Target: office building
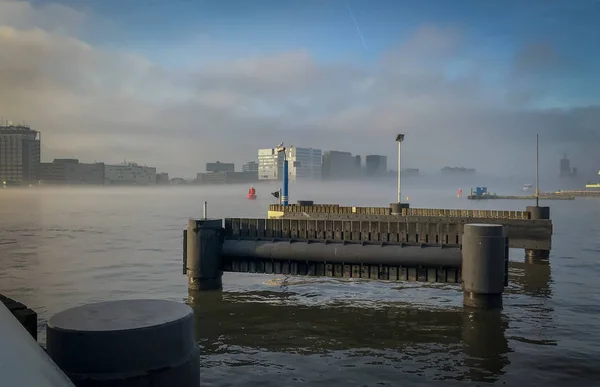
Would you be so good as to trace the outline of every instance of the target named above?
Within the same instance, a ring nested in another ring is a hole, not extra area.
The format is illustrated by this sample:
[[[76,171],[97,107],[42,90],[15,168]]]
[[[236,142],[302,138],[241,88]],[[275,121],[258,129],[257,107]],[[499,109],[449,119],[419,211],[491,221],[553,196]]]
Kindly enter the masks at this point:
[[[156,185],[156,167],[141,166],[135,163],[123,163],[125,164],[109,165],[105,165],[105,184],[110,185]]]
[[[387,156],[377,155],[367,155],[365,158],[366,175],[369,177],[376,177],[385,176],[387,173]]]
[[[281,180],[283,167],[284,155],[282,152],[277,152],[276,148],[268,148],[264,149],[258,149],[258,180]]]
[[[163,173],[158,173],[156,176],[156,184],[161,185],[166,185],[170,184],[170,181],[168,173],[162,172]]]
[[[322,151],[318,149],[291,146],[287,149],[288,161],[288,171],[290,180],[308,179],[321,180],[322,156]]]
[[[212,163],[207,163],[206,166],[206,172],[226,172],[228,171],[233,172],[235,171],[235,167],[234,163],[222,163],[219,161]]]
[[[250,161],[244,164],[243,163],[242,170],[244,172],[257,172],[257,174],[259,169],[258,167],[258,163],[254,161]]]
[[[357,178],[360,174],[360,167],[358,162],[359,158],[358,159],[349,152],[333,151],[327,151],[323,153],[322,160],[322,180],[340,180]]]
[[[40,182],[43,184],[80,184],[103,185],[105,182],[105,163],[81,163],[76,159],[55,159],[50,163],[41,163],[40,168]]]
[[[8,124],[10,125],[0,125],[0,181],[4,185],[15,185],[35,183],[39,182],[40,164],[40,145],[41,137],[40,132],[31,129],[29,126]]]
[[[561,157],[560,164],[560,171],[559,176],[562,177],[573,177],[577,176],[577,168],[573,167],[573,169],[570,164],[570,159],[567,158],[567,155],[564,155],[562,159]]]

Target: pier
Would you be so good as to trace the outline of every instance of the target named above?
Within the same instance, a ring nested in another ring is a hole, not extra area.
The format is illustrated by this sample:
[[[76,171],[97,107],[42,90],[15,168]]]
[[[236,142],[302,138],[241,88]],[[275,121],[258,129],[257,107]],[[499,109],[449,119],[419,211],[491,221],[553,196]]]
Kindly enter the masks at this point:
[[[467,198],[470,200],[533,200],[537,199],[535,195],[502,195],[490,194],[483,196],[473,195],[469,195]],[[571,195],[562,195],[546,193],[547,194],[540,194],[539,197],[540,200],[575,200],[575,196]]]
[[[543,195],[552,195],[560,197],[566,197],[570,196],[575,197],[600,197],[600,190],[593,190],[589,189],[591,190],[573,190],[559,191],[551,193],[540,194],[540,197],[543,197]]]
[[[279,219],[190,219],[187,230],[184,231],[183,272],[188,278],[188,289],[194,291],[222,289],[222,272],[234,272],[351,278],[375,280],[462,283],[465,294],[464,301],[465,306],[484,307],[496,307],[501,305],[501,295],[508,282],[508,259],[509,239],[502,224],[487,223],[482,224],[470,223],[454,227],[452,240],[444,234],[424,234],[424,238],[435,237],[436,241],[422,241],[416,233],[414,242],[398,224],[402,222],[379,221],[342,221]],[[447,241],[441,239],[442,235],[446,237]]]
[[[551,249],[553,228],[549,207],[526,206],[525,211],[444,209],[409,208],[395,209],[393,203],[388,207],[353,207],[334,205],[270,205],[267,222],[271,222],[268,227],[258,223],[254,226],[239,226],[242,237],[256,229],[271,233],[267,236],[314,239],[380,241],[426,243],[461,244],[464,225],[469,223],[490,224],[501,224],[505,227],[511,248],[519,248],[534,251],[544,251],[536,255],[546,255]],[[231,227],[237,233],[237,221],[231,220],[234,224],[225,228]],[[277,220],[281,222],[279,227]]]

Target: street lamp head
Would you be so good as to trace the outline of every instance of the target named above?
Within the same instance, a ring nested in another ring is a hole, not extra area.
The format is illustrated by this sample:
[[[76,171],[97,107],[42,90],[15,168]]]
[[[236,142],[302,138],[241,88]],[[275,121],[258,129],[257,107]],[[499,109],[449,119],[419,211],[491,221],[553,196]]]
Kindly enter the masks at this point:
[[[397,142],[403,142],[405,135],[403,134],[397,134],[396,141]]]

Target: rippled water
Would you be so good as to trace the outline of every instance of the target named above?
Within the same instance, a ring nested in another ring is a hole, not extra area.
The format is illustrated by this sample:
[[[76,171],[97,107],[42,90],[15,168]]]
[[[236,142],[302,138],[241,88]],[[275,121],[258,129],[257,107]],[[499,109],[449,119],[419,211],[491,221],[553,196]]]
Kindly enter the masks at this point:
[[[245,201],[243,186],[138,188],[0,190],[0,291],[38,311],[40,340],[44,342],[44,323],[53,313],[87,302],[131,298],[156,298],[188,301],[195,310],[197,335],[202,348],[202,386],[285,386],[289,385],[366,386],[431,385],[443,380],[444,385],[481,385],[490,382],[511,385],[597,385],[600,378],[600,267],[600,198],[550,202],[555,228],[550,264],[524,264],[523,250],[511,250],[510,285],[505,295],[503,311],[474,312],[463,310],[460,286],[306,278],[248,274],[225,274],[223,293],[188,294],[181,270],[181,232],[189,217],[201,216],[203,199],[209,201],[209,216],[265,216],[274,186],[258,186],[259,201]],[[395,184],[381,186],[355,185],[302,185],[289,188],[293,198],[356,205],[383,205],[395,197]],[[457,186],[441,190],[419,188],[408,183],[404,189],[414,207],[523,209],[529,203],[514,201],[469,202],[455,197]]]

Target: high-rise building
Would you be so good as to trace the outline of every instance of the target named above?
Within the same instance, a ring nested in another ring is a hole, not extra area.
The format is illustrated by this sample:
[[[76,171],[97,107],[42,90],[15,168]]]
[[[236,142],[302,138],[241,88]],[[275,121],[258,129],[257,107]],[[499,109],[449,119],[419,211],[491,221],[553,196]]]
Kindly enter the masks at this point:
[[[331,180],[352,179],[358,177],[360,174],[360,168],[358,165],[357,158],[349,152],[333,151],[327,151],[323,153],[322,160],[322,180]]]
[[[286,150],[288,157],[288,168],[290,180],[305,179],[310,179],[321,180],[322,155],[322,151],[318,149],[291,146]]]
[[[277,152],[276,148],[268,148],[264,149],[258,149],[258,180],[281,180],[283,167],[284,155],[282,152]]]
[[[243,163],[242,170],[244,172],[258,172],[258,163],[254,161],[250,161],[244,164]]]
[[[572,168],[570,164],[570,160],[567,156],[566,153],[560,161],[560,171],[559,176],[562,177],[573,177],[577,175],[577,168]]]
[[[367,155],[365,159],[366,167],[366,175],[370,177],[381,176],[385,176],[387,173],[387,156],[377,155]]]
[[[233,163],[222,163],[218,161],[214,163],[207,163],[206,166],[206,171],[209,172],[229,172],[227,171],[233,172],[235,169],[235,164]]]
[[[0,182],[5,185],[17,185],[29,183],[37,183],[39,180],[40,166],[40,143],[41,137],[40,132],[33,130],[27,125],[0,125]]]

